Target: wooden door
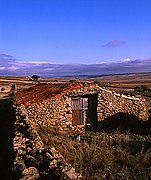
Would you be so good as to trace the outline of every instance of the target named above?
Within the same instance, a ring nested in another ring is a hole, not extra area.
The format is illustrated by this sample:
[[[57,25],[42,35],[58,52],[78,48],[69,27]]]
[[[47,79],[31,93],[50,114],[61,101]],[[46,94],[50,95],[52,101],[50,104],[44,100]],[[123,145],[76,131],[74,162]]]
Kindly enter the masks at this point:
[[[86,111],[88,108],[88,98],[82,98],[78,97],[76,98],[72,98],[72,122],[73,126],[80,125],[84,125],[86,121]]]

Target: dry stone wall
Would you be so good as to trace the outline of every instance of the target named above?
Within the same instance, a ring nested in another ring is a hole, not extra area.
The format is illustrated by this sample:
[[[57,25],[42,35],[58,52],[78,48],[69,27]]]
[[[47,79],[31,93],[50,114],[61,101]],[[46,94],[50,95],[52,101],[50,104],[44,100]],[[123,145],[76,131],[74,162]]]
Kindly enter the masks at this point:
[[[123,95],[121,94],[117,94],[116,92],[103,89],[104,88],[100,88],[100,90],[98,94],[98,119],[99,121],[120,112],[131,114],[133,114],[141,120],[147,120],[148,118],[148,111],[146,105],[146,100],[141,98],[132,97]]]
[[[27,113],[30,123],[31,124],[37,128],[44,127],[44,128],[55,127],[59,128],[61,130],[67,130],[71,128],[72,128],[72,115],[71,98],[76,96],[80,96],[94,94],[98,94],[98,106],[97,111],[98,117],[98,121],[100,121],[104,119],[117,113],[122,112],[126,113],[133,114],[141,120],[147,120],[148,116],[146,105],[146,100],[141,98],[137,98],[118,94],[116,92],[105,89],[95,84],[91,84],[90,85],[86,85],[86,86],[75,90],[69,91],[66,93],[61,93],[55,97],[54,97],[50,99],[43,100],[43,101],[39,103],[35,103],[29,106],[23,105],[23,103],[20,107]]]
[[[53,147],[48,148],[46,149],[37,131],[36,131],[34,123],[32,125],[25,110],[20,108],[16,108],[16,116],[15,129],[15,133],[13,141],[14,161],[14,165],[12,171],[12,179],[18,179],[22,180],[33,179],[66,179],[72,180],[73,179],[80,179],[79,176],[80,174],[76,173],[74,168],[69,164],[65,161],[64,157]]]
[[[71,98],[67,96],[62,96],[60,97],[51,99],[38,104],[34,104],[33,106],[26,107],[22,105],[21,108],[25,110],[26,110],[27,113],[31,124],[33,124],[38,129],[41,127],[47,128],[50,127],[59,127],[61,131],[62,130],[68,128],[70,128],[72,124],[72,120],[71,103]]]

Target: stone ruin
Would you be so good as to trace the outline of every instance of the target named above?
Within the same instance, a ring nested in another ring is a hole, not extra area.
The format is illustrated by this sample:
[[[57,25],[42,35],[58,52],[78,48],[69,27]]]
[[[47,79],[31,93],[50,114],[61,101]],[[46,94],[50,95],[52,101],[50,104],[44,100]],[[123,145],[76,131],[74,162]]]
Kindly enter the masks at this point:
[[[146,100],[142,98],[138,98],[124,95],[106,89],[101,87],[96,84],[88,83],[67,83],[65,84],[39,84],[26,90],[21,91],[16,94],[16,103],[21,109],[25,111],[29,119],[30,123],[37,128],[42,126],[43,127],[58,127],[62,130],[66,130],[70,129],[74,126],[80,125],[84,126],[87,124],[95,124],[117,113],[121,112],[135,115],[139,120],[148,120],[148,111],[146,105]]]
[[[47,128],[50,127],[58,127],[60,131],[66,131],[78,126],[83,127],[89,124],[95,125],[97,123],[119,112],[124,112],[129,114],[133,114],[141,120],[147,120],[148,116],[148,112],[145,99],[132,97],[119,94],[101,87],[96,84],[88,83],[82,83],[51,84],[43,84],[45,83],[38,84],[30,88],[16,93],[14,107],[16,109],[15,136],[13,140],[13,145],[15,156],[13,171],[14,177],[18,177],[18,179],[35,179],[48,177],[52,179],[59,179],[60,177],[70,179],[80,179],[80,176],[71,165],[67,164],[62,155],[53,147],[46,149],[38,133],[39,127]]]

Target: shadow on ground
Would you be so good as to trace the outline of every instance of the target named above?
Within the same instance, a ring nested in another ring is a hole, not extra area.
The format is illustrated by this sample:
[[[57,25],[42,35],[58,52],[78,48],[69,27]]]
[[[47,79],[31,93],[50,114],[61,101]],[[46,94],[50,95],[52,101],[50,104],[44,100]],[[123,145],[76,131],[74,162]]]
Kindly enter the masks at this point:
[[[121,112],[109,117],[108,117],[104,120],[92,126],[87,128],[87,131],[96,132],[103,132],[111,134],[118,133],[119,135],[119,132],[125,134],[123,133],[129,134],[129,137],[127,141],[123,140],[123,143],[121,140],[121,143],[122,147],[126,149],[133,154],[142,152],[146,152],[149,150],[151,150],[151,143],[150,139],[151,131],[151,110],[149,110],[150,115],[148,119],[148,121],[140,121],[135,115]]]
[[[103,131],[107,133],[113,132],[118,130],[119,131],[122,133],[124,133],[128,132],[132,134],[143,135],[151,135],[151,110],[149,110],[149,117],[147,121],[141,121],[133,114],[131,114],[120,112],[114,115],[108,117],[104,120],[100,121],[102,122],[97,122],[97,123],[92,125],[91,127],[87,127],[87,130],[90,131]]]
[[[145,135],[151,135],[151,110],[149,110],[150,115],[147,121],[141,121],[133,114],[131,114],[120,112],[114,115],[108,117],[104,120],[100,122],[99,122],[90,130],[95,131],[103,131],[108,133],[113,132],[118,130],[119,131],[122,133],[124,133],[128,132],[132,134]]]
[[[12,99],[10,98],[6,99],[4,99],[0,100],[0,179],[7,179],[7,180],[11,179],[11,171],[13,164],[13,143],[14,131],[15,115],[15,111],[12,105]]]

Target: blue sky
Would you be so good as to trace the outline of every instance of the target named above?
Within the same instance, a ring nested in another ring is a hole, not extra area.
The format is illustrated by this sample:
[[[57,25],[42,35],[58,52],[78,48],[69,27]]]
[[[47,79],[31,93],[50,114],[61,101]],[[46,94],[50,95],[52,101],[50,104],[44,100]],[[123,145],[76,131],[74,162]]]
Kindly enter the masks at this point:
[[[30,62],[31,61],[43,61],[55,63],[67,63],[80,64],[78,63],[91,64],[104,62],[117,61],[128,58],[132,59],[151,58],[151,0],[0,0],[0,53],[14,56],[18,60]]]

